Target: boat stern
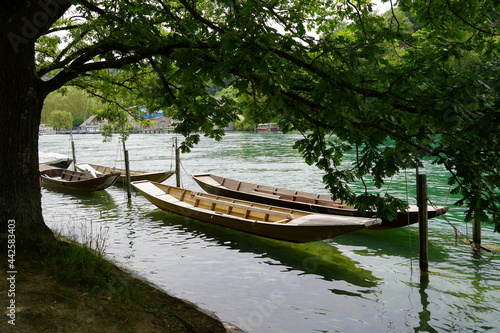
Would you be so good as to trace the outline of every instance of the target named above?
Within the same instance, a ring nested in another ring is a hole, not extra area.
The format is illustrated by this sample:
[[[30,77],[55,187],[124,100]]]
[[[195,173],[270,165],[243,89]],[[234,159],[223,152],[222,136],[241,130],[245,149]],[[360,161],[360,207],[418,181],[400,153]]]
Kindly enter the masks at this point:
[[[339,215],[323,214],[310,214],[293,220],[287,223],[288,225],[309,226],[357,226],[361,229],[364,228],[368,228],[380,225],[382,222],[382,220],[378,218],[366,217],[359,217]]]

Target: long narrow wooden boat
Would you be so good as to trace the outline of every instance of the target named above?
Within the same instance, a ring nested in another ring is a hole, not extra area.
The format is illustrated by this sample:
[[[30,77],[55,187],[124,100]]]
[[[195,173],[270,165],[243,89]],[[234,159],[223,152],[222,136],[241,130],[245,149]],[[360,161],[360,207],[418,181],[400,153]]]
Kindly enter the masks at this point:
[[[172,171],[153,172],[139,171],[134,171],[130,170],[131,181],[148,180],[158,182],[162,182],[170,177],[175,173]],[[97,174],[107,174],[119,172],[121,174],[118,178],[117,183],[126,183],[126,170],[118,168],[110,167],[92,164],[87,164],[95,170]],[[76,167],[81,171],[83,171],[83,165],[77,165]]]
[[[323,195],[291,190],[239,181],[210,174],[196,174],[192,177],[198,184],[202,188],[209,193],[238,199],[294,209],[309,211],[326,214],[336,214],[350,216],[361,216],[355,207],[347,205],[339,201],[333,201],[329,195]],[[382,224],[372,229],[385,229],[401,227],[416,223],[418,222],[418,206],[411,205],[406,213],[400,213],[395,220],[390,220],[382,219]],[[428,206],[428,218],[432,218],[446,213],[449,207],[434,207]],[[368,212],[363,217],[376,217],[376,212]]]
[[[371,227],[379,224],[381,220],[374,218],[367,218],[319,214],[255,203],[202,193],[192,191],[148,181],[139,181],[130,183],[137,190],[148,200],[159,208],[179,215],[233,229],[265,237],[299,243],[316,241],[335,237],[347,233]]]
[[[44,186],[46,186],[73,191],[88,192],[103,190],[114,184],[120,175],[120,173],[113,173],[99,176],[94,178],[87,174],[86,173],[59,168],[48,168],[45,166],[40,168],[41,181]]]

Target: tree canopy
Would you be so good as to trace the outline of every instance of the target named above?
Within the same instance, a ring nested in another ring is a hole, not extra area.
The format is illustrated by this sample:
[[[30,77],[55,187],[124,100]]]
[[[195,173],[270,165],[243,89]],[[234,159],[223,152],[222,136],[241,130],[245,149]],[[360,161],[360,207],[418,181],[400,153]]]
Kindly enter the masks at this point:
[[[37,2],[23,1],[4,1],[0,16],[2,22],[2,30],[14,52],[28,52],[31,44],[36,45],[34,60],[42,96],[65,85],[79,87],[111,104],[127,109],[121,91],[134,98],[134,103],[150,110],[166,109],[173,118],[183,121],[176,130],[186,136],[183,147],[187,150],[199,141],[199,129],[209,136],[220,140],[227,123],[237,119],[237,110],[247,110],[251,115],[267,114],[277,116],[284,131],[298,130],[304,135],[295,145],[307,162],[324,170],[324,181],[333,197],[346,200],[363,209],[375,206],[391,215],[406,204],[390,196],[381,196],[377,188],[383,186],[385,179],[405,169],[418,167],[425,158],[448,169],[453,193],[461,194],[458,203],[467,206],[467,217],[495,223],[499,229],[500,194],[499,59],[500,10],[497,0],[401,0],[384,15],[379,15],[371,1],[330,0],[308,1],[215,0],[211,1],[163,0],[141,1],[41,0]],[[207,92],[207,83],[237,91],[237,98],[215,97]],[[365,193],[353,193],[349,185],[353,180],[373,178],[374,189],[367,187]],[[356,151],[356,164],[349,166],[342,165],[342,157],[348,151]]]
[[[50,123],[53,125],[50,120],[50,114],[56,110],[60,110],[68,112],[73,116],[73,125],[67,128],[76,127],[83,123],[87,118],[96,113],[102,106],[97,98],[93,98],[80,89],[69,87],[57,90],[47,96],[44,102],[41,119],[41,123]]]
[[[54,126],[54,128],[59,129],[67,129],[71,130],[73,123],[73,116],[70,112],[59,110],[55,110],[49,114],[49,120],[50,124]]]

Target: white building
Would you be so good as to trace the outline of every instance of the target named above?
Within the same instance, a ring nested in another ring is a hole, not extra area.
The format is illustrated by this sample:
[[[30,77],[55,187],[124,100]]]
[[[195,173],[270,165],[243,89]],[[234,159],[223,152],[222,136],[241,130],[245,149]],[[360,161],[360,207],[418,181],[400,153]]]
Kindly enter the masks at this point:
[[[79,133],[100,133],[100,129],[102,125],[107,124],[108,124],[108,121],[104,119],[105,120],[98,120],[96,115],[92,115],[79,126]]]

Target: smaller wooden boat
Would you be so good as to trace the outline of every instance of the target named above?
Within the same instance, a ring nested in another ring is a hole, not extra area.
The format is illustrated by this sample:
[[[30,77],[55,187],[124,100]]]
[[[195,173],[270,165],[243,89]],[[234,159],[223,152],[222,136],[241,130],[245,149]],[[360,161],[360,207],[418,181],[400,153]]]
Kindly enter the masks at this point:
[[[148,200],[160,209],[194,219],[237,230],[269,238],[299,243],[316,241],[335,237],[343,234],[378,225],[381,221],[375,218],[366,218],[346,216],[320,214],[260,204],[203,193],[195,192],[189,190],[148,181],[139,181],[130,183],[137,190]]]
[[[69,157],[65,155],[57,153],[46,153],[40,152],[39,155],[39,164],[44,164],[54,166],[54,167],[65,168],[69,167],[73,160]]]
[[[131,181],[148,180],[158,182],[162,182],[170,177],[175,173],[172,171],[154,172],[138,171],[134,171],[130,170],[130,175]],[[118,178],[117,183],[126,183],[126,170],[118,168],[104,166],[92,164],[85,164],[89,166],[95,170],[97,174],[101,174],[103,175],[117,172],[121,174]],[[76,166],[81,172],[85,169],[84,164]]]
[[[85,192],[89,192],[103,190],[112,185],[113,185],[120,175],[120,173],[115,173],[98,176],[94,179],[91,175],[81,172],[58,168],[52,168],[45,166],[41,166],[40,169],[41,180],[43,185],[67,190]]]
[[[268,186],[255,184],[231,179],[209,174],[196,174],[192,176],[199,186],[209,193],[244,200],[257,202],[271,205],[326,214],[337,214],[349,216],[361,216],[355,207],[347,205],[342,202],[332,200],[329,195],[323,195]],[[407,226],[418,222],[418,206],[411,205],[406,213],[401,212],[395,220],[387,220],[383,219],[381,225],[372,229],[386,229]],[[428,218],[432,218],[446,213],[449,207],[432,207],[428,206]],[[365,213],[364,217],[376,217],[376,211]]]

